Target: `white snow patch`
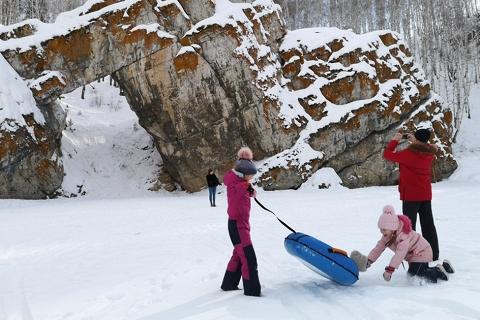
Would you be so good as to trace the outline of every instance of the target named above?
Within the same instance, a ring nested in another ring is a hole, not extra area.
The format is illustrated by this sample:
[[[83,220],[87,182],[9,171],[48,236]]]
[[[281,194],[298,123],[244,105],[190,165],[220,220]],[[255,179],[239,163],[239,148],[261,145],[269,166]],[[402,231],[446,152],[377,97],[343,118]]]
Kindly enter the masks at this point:
[[[55,77],[59,79],[62,84],[66,85],[65,79],[62,73],[58,71],[52,71],[48,70],[43,72],[42,73],[38,78],[30,80],[27,80],[27,81],[29,88],[35,89],[37,90],[41,90],[41,85],[48,80],[53,78]]]
[[[176,56],[177,57],[190,52],[191,53],[196,53],[196,51],[194,47],[192,46],[185,46],[181,47]]]
[[[167,32],[166,32],[162,30],[161,31],[162,27],[159,23],[154,23],[146,25],[142,24],[143,25],[138,25],[131,29],[130,32],[133,32],[139,30],[145,30],[146,33],[157,33],[157,35],[161,38],[168,38],[172,39],[176,38],[176,37]]]
[[[0,84],[0,114],[1,130],[14,131],[20,126],[28,127],[22,115],[32,114],[37,123],[44,124],[45,120],[42,114],[38,108],[31,92],[26,83],[10,65],[0,53],[0,55]],[[32,137],[35,138],[32,131]],[[4,121],[8,119],[12,121]]]
[[[342,181],[333,168],[325,167],[317,171],[303,184],[302,184],[301,188],[319,189],[338,188],[344,188],[342,185]]]

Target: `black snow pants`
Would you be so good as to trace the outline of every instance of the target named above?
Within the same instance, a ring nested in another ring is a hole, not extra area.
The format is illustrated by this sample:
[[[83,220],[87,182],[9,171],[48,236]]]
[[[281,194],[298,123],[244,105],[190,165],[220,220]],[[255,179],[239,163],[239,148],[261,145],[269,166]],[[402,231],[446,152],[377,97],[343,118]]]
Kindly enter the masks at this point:
[[[413,230],[416,230],[417,213],[419,214],[419,218],[421,227],[421,231],[423,236],[430,244],[432,248],[433,256],[433,261],[438,260],[439,256],[439,248],[438,239],[433,217],[431,206],[431,201],[403,201],[402,210],[403,208],[403,214],[409,217],[412,223]]]
[[[418,276],[424,278],[428,281],[433,283],[437,283],[437,279],[442,279],[441,271],[434,267],[429,267],[428,263],[417,263],[411,262],[413,263],[409,263],[409,267],[408,271],[407,271],[410,276]]]

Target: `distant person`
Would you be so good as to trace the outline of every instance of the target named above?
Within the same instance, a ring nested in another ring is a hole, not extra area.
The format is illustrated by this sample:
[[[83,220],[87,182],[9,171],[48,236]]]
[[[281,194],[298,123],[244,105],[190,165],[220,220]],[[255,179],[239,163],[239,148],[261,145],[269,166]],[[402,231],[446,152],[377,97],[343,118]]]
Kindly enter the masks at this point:
[[[396,215],[393,207],[388,205],[383,208],[383,212],[380,216],[377,224],[382,236],[376,245],[369,254],[367,259],[363,259],[363,262],[359,262],[358,255],[355,259],[353,251],[351,257],[357,264],[362,272],[377,260],[387,247],[393,251],[394,255],[385,269],[383,276],[385,281],[390,281],[394,272],[405,259],[408,263],[409,267],[407,272],[411,276],[418,276],[424,278],[429,282],[436,283],[438,279],[447,281],[449,277],[448,274],[454,272],[453,268],[448,260],[444,260],[443,264],[432,267],[428,267],[433,258],[432,249],[429,243],[419,234],[413,230],[410,219],[404,215]],[[365,269],[361,268],[363,263],[365,263]]]
[[[216,207],[215,201],[216,189],[219,184],[220,186],[220,183],[216,175],[214,174],[213,169],[209,169],[206,178],[209,192],[209,196],[210,204],[212,207]]]
[[[238,159],[235,164],[234,168],[226,173],[223,180],[227,188],[227,194],[228,206],[227,210],[228,216],[228,229],[230,238],[234,247],[232,256],[228,264],[221,287],[224,291],[239,290],[238,285],[242,276],[243,284],[244,294],[248,296],[260,296],[261,290],[257,268],[257,260],[250,236],[250,226],[249,222],[250,214],[250,197],[255,197],[256,193],[250,182],[257,171],[255,164],[252,162],[253,156],[252,152],[248,147],[243,147],[238,152]]]
[[[433,253],[433,260],[438,260],[439,256],[439,248],[438,239],[433,217],[431,204],[432,196],[431,180],[432,164],[435,158],[436,147],[428,143],[431,134],[428,129],[418,129],[414,134],[402,135],[402,133],[396,133],[384,151],[384,158],[391,161],[399,163],[399,182],[398,189],[400,193],[400,199],[402,203],[403,214],[409,217],[412,223],[413,230],[416,230],[417,212],[419,215],[422,234],[432,247]],[[410,145],[406,149],[399,151],[394,151],[402,138],[406,138],[410,141]]]

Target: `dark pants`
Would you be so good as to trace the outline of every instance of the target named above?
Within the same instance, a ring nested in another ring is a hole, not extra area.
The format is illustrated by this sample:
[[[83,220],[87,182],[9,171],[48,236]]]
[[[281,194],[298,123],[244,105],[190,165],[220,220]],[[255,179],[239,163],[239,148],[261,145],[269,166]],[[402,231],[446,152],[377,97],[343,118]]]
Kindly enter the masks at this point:
[[[212,206],[215,205],[215,198],[216,190],[216,186],[212,187],[208,187],[209,191],[209,197],[210,203]]]
[[[408,274],[412,276],[418,276],[424,278],[430,282],[435,283],[437,283],[437,279],[441,278],[441,271],[434,267],[432,268],[428,266],[428,263],[409,263],[409,265]]]
[[[433,217],[431,206],[431,201],[403,201],[403,214],[409,217],[412,223],[413,230],[416,230],[417,213],[419,214],[419,218],[423,237],[429,242],[432,248],[433,256],[433,260],[438,260],[439,254],[439,250],[438,239]]]
[[[254,249],[250,239],[249,231],[238,228],[236,220],[228,220],[228,228],[230,238],[234,247],[232,256],[228,264],[221,287],[224,291],[237,290],[241,276],[243,280],[244,294],[250,296],[260,296],[261,292],[261,288],[258,275],[257,265],[257,261]]]

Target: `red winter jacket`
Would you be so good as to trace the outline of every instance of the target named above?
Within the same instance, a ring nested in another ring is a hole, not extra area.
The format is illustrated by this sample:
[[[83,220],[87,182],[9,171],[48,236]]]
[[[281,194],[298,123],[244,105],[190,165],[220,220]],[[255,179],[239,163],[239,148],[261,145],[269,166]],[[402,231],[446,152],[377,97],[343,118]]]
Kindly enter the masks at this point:
[[[413,143],[406,149],[396,152],[395,150],[399,142],[395,140],[391,140],[384,151],[384,158],[391,161],[399,163],[400,174],[399,179],[399,184],[398,188],[400,193],[400,200],[407,201],[429,201],[432,199],[431,183],[431,171],[432,163],[435,157],[434,155],[436,148],[426,143]]]

